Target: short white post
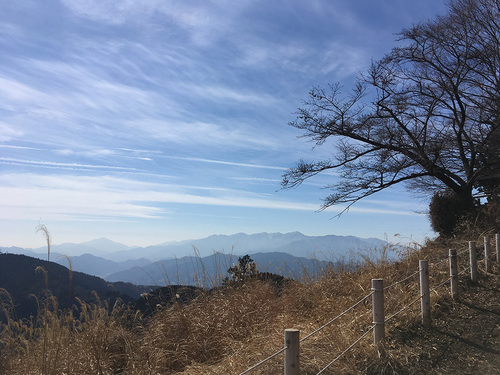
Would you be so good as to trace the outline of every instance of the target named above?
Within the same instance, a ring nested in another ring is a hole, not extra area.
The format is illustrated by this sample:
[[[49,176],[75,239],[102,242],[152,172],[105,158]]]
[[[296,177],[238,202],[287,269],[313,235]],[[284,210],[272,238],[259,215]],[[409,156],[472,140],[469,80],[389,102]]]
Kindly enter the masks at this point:
[[[421,305],[422,321],[423,325],[427,327],[431,325],[431,313],[430,300],[429,281],[429,277],[428,260],[420,260],[419,263],[420,283]]]
[[[285,352],[285,356],[284,375],[299,375],[300,371],[300,363],[299,330],[295,329],[285,329],[284,342],[286,348]]]
[[[372,293],[373,316],[373,324],[375,324],[374,331],[374,344],[376,345],[382,341],[385,337],[385,321],[384,304],[384,300],[383,279],[372,279],[372,287],[373,295]]]
[[[497,262],[500,262],[500,235],[498,232],[495,236],[496,240],[496,250]]]
[[[469,241],[470,264],[471,281],[475,283],[478,281],[477,260],[476,245],[475,241]]]
[[[485,271],[488,273],[490,273],[492,269],[491,260],[491,254],[490,241],[489,237],[484,237],[484,242],[485,262]]]
[[[450,269],[451,291],[451,295],[454,300],[458,300],[458,268],[457,255],[457,251],[453,249],[449,249],[449,259]]]

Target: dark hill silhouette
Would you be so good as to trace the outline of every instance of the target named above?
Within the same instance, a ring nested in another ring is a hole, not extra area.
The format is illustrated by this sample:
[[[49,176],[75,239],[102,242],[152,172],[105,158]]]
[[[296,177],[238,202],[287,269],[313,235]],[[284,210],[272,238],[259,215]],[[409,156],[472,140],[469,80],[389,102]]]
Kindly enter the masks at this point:
[[[153,288],[146,286],[138,286],[128,283],[119,282],[115,283],[108,282],[98,277],[89,275],[76,271],[72,273],[71,290],[71,298],[69,302],[70,282],[70,274],[69,269],[58,264],[23,255],[7,254],[0,254],[0,286],[11,296],[12,304],[5,293],[1,295],[3,305],[7,307],[16,318],[28,318],[37,314],[37,303],[35,297],[41,301],[45,299],[46,284],[43,270],[36,268],[41,267],[47,271],[49,289],[51,294],[57,298],[60,310],[66,308],[70,305],[77,304],[76,298],[89,303],[97,302],[96,294],[101,301],[109,300],[112,306],[115,300],[119,298],[128,303],[138,299],[141,293],[149,291]],[[1,311],[0,317],[3,322],[6,318],[5,311]]]

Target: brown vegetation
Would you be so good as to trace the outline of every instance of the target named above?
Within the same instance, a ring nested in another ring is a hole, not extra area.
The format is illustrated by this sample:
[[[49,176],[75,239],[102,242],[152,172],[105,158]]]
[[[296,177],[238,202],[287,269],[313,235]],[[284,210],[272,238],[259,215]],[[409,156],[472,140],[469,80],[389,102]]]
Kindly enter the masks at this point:
[[[21,374],[239,374],[283,347],[283,331],[287,328],[299,329],[303,338],[371,293],[371,278],[383,278],[386,286],[408,278],[385,291],[386,317],[390,317],[418,298],[418,259],[429,259],[432,286],[436,286],[448,277],[447,251],[451,247],[460,251],[467,248],[466,241],[428,242],[424,247],[413,244],[403,247],[390,247],[359,253],[364,262],[354,270],[348,267],[325,270],[317,279],[287,282],[280,291],[268,282],[256,280],[241,285],[202,292],[190,303],[175,303],[146,318],[118,301],[112,309],[104,303],[88,304],[84,302],[70,311],[60,311],[56,300],[49,295],[40,305],[39,314],[28,321],[19,321],[13,318],[0,327],[0,373]],[[478,304],[484,294],[498,292],[496,269],[488,276],[483,275],[478,285],[470,285],[463,276],[464,298],[459,302],[451,301],[446,284],[432,292],[433,327],[425,329],[421,327],[418,302],[394,317],[386,325],[387,339],[383,347],[374,348],[370,334],[323,373],[330,374],[403,374],[438,373],[437,368],[447,363],[446,359],[437,361],[435,355],[457,355],[449,350],[462,350],[475,369],[491,369],[493,365],[483,358],[500,354],[491,349],[495,325],[499,323],[498,315],[491,315],[487,325],[475,324],[474,334],[482,327],[490,333],[490,341],[477,344],[478,355],[465,344],[478,343],[474,335],[455,346],[465,323],[447,315],[459,310],[475,318],[484,313]],[[343,316],[301,344],[301,368],[304,374],[316,374],[371,326],[371,302],[369,298]],[[249,374],[282,374],[283,357],[282,353]],[[386,252],[399,251],[399,261],[391,262],[386,261]],[[462,253],[460,271],[466,268],[467,253]],[[467,373],[465,366],[455,366],[455,373]],[[6,310],[10,310],[8,298],[2,298]],[[481,243],[484,234],[476,234],[474,239]],[[466,294],[471,286],[476,294]],[[448,324],[460,324],[457,329]]]

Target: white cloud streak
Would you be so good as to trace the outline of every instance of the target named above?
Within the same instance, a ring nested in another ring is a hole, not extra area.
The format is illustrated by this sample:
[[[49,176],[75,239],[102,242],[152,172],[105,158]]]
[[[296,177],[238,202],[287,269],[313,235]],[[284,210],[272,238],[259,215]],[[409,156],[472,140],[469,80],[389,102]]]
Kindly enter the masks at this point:
[[[5,123],[1,122],[0,123],[0,142],[7,142],[19,137],[22,137],[24,133],[23,131],[19,129],[15,129],[15,128]]]
[[[26,160],[10,158],[0,157],[0,163],[14,163],[17,165],[26,165],[46,167],[62,168],[83,169],[97,169],[108,170],[131,171],[136,171],[136,168],[120,167],[116,166],[100,165],[96,165],[73,163],[52,162],[46,161]]]
[[[168,204],[204,205],[246,208],[258,208],[274,210],[314,211],[318,208],[317,204],[304,202],[293,202],[280,200],[275,196],[253,193],[247,191],[223,188],[190,186],[150,183],[135,180],[104,176],[99,177],[60,175],[56,176],[43,176],[32,174],[9,174],[1,176],[4,183],[0,188],[0,219],[31,220],[37,217],[43,217],[60,220],[74,218],[126,218],[149,219],[165,217],[169,213]],[[352,208],[351,212],[397,215],[408,215],[408,212],[384,209],[362,208]],[[195,191],[207,193],[202,195]],[[335,212],[342,208],[334,208]]]
[[[190,161],[199,162],[213,164],[218,164],[232,166],[251,168],[265,169],[278,170],[283,171],[287,169],[284,167],[264,165],[258,164],[242,163],[217,160],[203,158],[189,157],[183,157],[171,156],[168,158]]]
[[[222,206],[290,210],[314,210],[314,204],[280,201],[250,192],[219,188],[147,183],[134,180],[103,176],[99,177],[75,176],[41,176],[32,174],[2,175],[4,185],[0,187],[0,219],[28,220],[40,216],[60,219],[75,217],[111,217],[134,218],[157,218],[164,217],[167,211],[162,205],[171,203],[178,204]],[[207,195],[194,194],[195,190],[206,191]]]
[[[94,21],[116,25],[127,23],[135,23],[140,24],[155,14],[163,15],[165,24],[172,23],[184,30],[189,35],[192,42],[201,45],[210,45],[222,34],[228,33],[237,17],[250,1],[242,0],[237,2],[229,1],[214,1],[208,0],[201,2],[148,0],[140,2],[128,0],[118,2],[110,0],[61,0],[65,6],[77,15]]]

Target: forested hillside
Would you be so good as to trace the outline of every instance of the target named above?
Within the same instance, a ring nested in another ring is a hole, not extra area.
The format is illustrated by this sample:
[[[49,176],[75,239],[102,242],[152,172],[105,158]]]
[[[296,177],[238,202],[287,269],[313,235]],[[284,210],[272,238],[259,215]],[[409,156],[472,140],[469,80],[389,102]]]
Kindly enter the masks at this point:
[[[2,304],[6,310],[1,313],[2,321],[7,321],[4,312],[13,313],[12,318],[22,319],[32,316],[36,317],[40,306],[44,305],[47,295],[54,296],[57,300],[60,309],[65,309],[74,305],[79,305],[78,299],[90,303],[109,301],[112,305],[118,298],[128,303],[138,299],[141,293],[152,290],[147,286],[137,286],[127,283],[111,283],[97,277],[78,272],[72,272],[67,268],[53,262],[49,262],[23,255],[5,254],[0,254],[0,285],[2,289]]]

